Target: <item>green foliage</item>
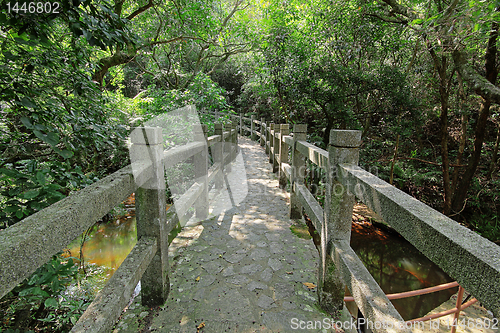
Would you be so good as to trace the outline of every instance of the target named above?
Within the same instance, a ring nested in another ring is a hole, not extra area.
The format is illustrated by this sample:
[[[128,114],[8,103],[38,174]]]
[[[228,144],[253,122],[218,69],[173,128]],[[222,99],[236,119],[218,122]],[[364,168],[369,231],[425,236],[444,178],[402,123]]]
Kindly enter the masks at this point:
[[[500,242],[500,217],[495,214],[491,215],[485,214],[475,214],[472,218],[470,222],[476,232],[482,236],[492,241]]]
[[[84,174],[79,166],[72,167],[65,162],[52,162],[39,164],[36,160],[29,160],[20,168],[21,172],[16,169],[0,168],[0,182],[3,186],[0,195],[4,198],[0,203],[1,210],[0,215],[0,229],[5,228],[42,209],[56,202],[65,197],[70,188],[76,189],[90,184],[93,180]]]
[[[23,321],[15,320],[17,327],[26,328],[36,326],[38,327],[43,326],[42,331],[49,332],[62,332],[66,331],[73,326],[84,311],[88,305],[88,300],[71,298],[64,294],[69,283],[74,280],[78,272],[77,264],[75,265],[72,258],[62,258],[59,254],[44,265],[37,269],[31,276],[10,292],[6,297],[14,299],[4,313],[3,329],[9,329],[10,317],[18,317],[24,311],[28,311],[32,314]]]
[[[91,80],[92,67],[88,66],[94,45],[103,48],[125,43],[127,31],[115,29],[125,23],[114,14],[112,7],[106,4],[99,5],[99,11],[88,1],[62,2],[59,15],[47,15],[44,20],[37,15],[25,15],[21,12],[0,15],[0,32],[3,38],[0,56],[0,112],[1,116],[0,127],[0,182],[2,186],[0,201],[0,228],[4,228],[63,198],[72,190],[86,186],[99,177],[127,162],[123,144],[127,129],[120,124],[121,120],[108,117],[109,109],[105,106],[106,98]]]
[[[216,85],[206,74],[199,74],[185,90],[170,89],[172,90],[161,90],[154,86],[149,87],[147,95],[138,106],[141,108],[140,115],[146,120],[153,117],[188,105],[192,105],[196,106],[197,110],[203,111],[204,110],[209,111],[228,112],[232,109],[227,102],[225,96],[225,90]]]

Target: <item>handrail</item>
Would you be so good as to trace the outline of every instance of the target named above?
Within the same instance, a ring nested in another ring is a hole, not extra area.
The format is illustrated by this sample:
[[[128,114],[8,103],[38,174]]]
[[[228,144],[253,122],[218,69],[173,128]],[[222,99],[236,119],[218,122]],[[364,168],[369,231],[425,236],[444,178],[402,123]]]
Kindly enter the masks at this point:
[[[317,231],[321,231],[321,238],[326,237],[324,244],[332,242],[341,247],[339,241],[345,237],[349,237],[352,211],[352,203],[355,196],[380,215],[394,228],[430,259],[458,281],[446,285],[453,286],[462,285],[493,312],[496,317],[500,315],[500,289],[490,287],[500,282],[500,248],[494,244],[376,177],[357,166],[360,137],[360,131],[348,131],[332,130],[330,134],[330,145],[328,151],[319,148],[305,141],[306,137],[306,125],[294,125],[293,135],[280,133],[280,125],[266,122],[262,119],[258,138],[269,156],[269,160],[273,165],[273,171],[280,172],[280,186],[283,178],[291,182],[290,203],[290,218],[301,218],[303,208],[311,219]],[[324,169],[329,177],[327,185],[327,198],[324,210],[304,185],[304,157],[308,160]],[[391,295],[385,299],[393,299],[430,292],[444,286],[436,286],[419,291],[413,291]],[[318,292],[320,296],[320,305],[327,311],[332,308],[321,302],[322,284],[321,279],[318,283]],[[353,268],[345,263],[342,272],[344,276],[342,283],[346,283],[349,279],[345,276]],[[342,253],[338,253],[330,259],[340,264],[346,258]],[[345,200],[340,202],[334,191],[340,189]],[[333,234],[324,232],[331,229],[340,231],[336,234],[339,239],[333,239]],[[292,160],[285,159],[289,146],[292,150]],[[256,130],[252,129],[249,135],[257,135]],[[457,265],[457,260],[469,264]],[[364,312],[371,312],[370,308],[364,308]],[[465,303],[471,305],[475,300]],[[372,305],[379,310],[378,305]]]
[[[431,287],[421,289],[417,290],[398,293],[392,294],[388,294],[386,295],[389,300],[400,299],[415,296],[417,296],[444,290],[452,288],[457,287],[459,286],[458,282],[454,281],[454,282],[447,283]],[[346,296],[345,298],[344,296],[344,301],[349,302],[354,301],[354,298],[351,296]]]
[[[129,165],[85,188],[26,218],[12,226],[0,232],[0,297],[4,296],[18,284],[31,275],[35,270],[46,262],[54,255],[66,247],[86,230],[114,207],[124,200],[137,189],[133,178],[131,166]]]
[[[229,163],[236,157],[237,143],[236,129],[232,128],[225,132],[220,124],[216,124],[216,135],[207,138],[203,133],[195,133],[198,137],[198,141],[164,151],[160,128],[145,127],[131,135],[132,144],[131,153],[141,156],[140,152],[147,148],[149,160],[137,161],[36,213],[0,232],[0,298],[6,294],[57,253],[67,246],[87,229],[132,193],[136,192],[136,210],[138,241],[130,253],[70,332],[109,332],[118,317],[130,298],[135,287],[140,279],[143,287],[141,291],[143,304],[149,305],[162,304],[166,299],[170,288],[167,273],[163,268],[168,257],[167,235],[180,219],[173,207],[166,213],[164,186],[153,185],[163,183],[163,169],[192,157],[195,161],[195,175],[197,182],[182,196],[179,211],[185,210],[194,204],[196,208],[196,216],[202,218],[208,214],[208,183],[213,180],[220,183],[224,170],[229,169]],[[207,163],[209,148],[215,163],[211,167]],[[201,126],[206,134],[206,125]],[[147,145],[143,136],[147,134]]]
[[[80,332],[91,331],[110,332],[115,322],[108,320],[108,316],[117,319],[129,301],[130,296],[133,292],[138,282],[155,255],[157,246],[156,239],[145,237],[139,239],[130,253],[118,268],[104,288],[99,293],[72,329],[71,332]],[[120,286],[120,288],[126,291],[116,290],[115,286]]]
[[[357,166],[339,164],[339,181],[346,186],[346,190],[356,194],[367,206],[378,214],[429,259],[435,263],[448,274],[456,279],[460,285],[464,287],[489,308],[500,311],[500,291],[496,288],[490,288],[500,282],[500,247],[421,202]],[[457,261],[470,264],[457,265]],[[481,272],[481,276],[477,276],[478,272]]]

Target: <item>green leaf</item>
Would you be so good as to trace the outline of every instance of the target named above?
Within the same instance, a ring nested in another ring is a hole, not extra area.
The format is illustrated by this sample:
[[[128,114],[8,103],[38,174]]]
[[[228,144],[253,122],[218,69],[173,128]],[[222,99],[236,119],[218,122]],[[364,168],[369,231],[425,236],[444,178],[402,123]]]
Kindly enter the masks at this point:
[[[22,204],[19,200],[15,199],[10,199],[12,200],[8,200],[8,201],[4,203],[7,205],[20,205]]]
[[[58,303],[56,299],[54,298],[50,298],[46,299],[44,303],[46,307],[51,308],[56,308],[58,307]]]
[[[57,133],[51,132],[47,134],[47,143],[48,143],[54,146],[59,143],[59,135]]]
[[[32,199],[38,196],[40,192],[39,189],[34,189],[36,190],[30,190],[22,193],[21,196],[22,198],[27,199]]]
[[[45,175],[43,172],[37,172],[36,177],[37,180],[40,185],[45,185],[46,180]]]
[[[37,210],[37,211],[42,209],[48,206],[48,203],[45,202],[31,201],[28,204],[28,206],[32,209]]]
[[[59,149],[54,149],[59,155],[66,159],[73,157],[74,153],[73,152],[66,149],[61,150]]]
[[[58,278],[56,277],[57,278],[53,280],[51,285],[51,289],[55,292],[59,291],[60,285]]]
[[[18,210],[15,214],[17,218],[21,219],[23,216],[23,212],[22,210]]]
[[[20,207],[16,206],[8,206],[4,208],[4,211],[7,212],[16,212],[20,210]]]
[[[411,24],[414,25],[422,24],[424,21],[423,19],[416,19],[414,20],[413,20]]]
[[[55,146],[58,142],[59,144],[59,137],[57,133],[55,133],[51,132],[47,134],[43,134],[42,132],[38,130],[34,130],[33,133],[41,140],[51,145],[51,146]]]
[[[4,168],[0,168],[0,173],[1,173],[13,178],[21,178],[25,176],[21,174],[21,173],[16,170],[8,169]]]
[[[49,297],[49,294],[43,290],[39,287],[34,287],[32,291],[32,294],[35,295],[39,295],[45,297]]]
[[[14,188],[8,191],[8,195],[11,196],[17,196],[20,192],[21,194],[22,189],[19,187],[15,187],[17,188]]]
[[[20,102],[22,102],[20,103],[26,107],[31,108],[35,108],[36,106],[31,100],[26,97],[23,97]]]
[[[29,118],[25,117],[21,117],[21,119],[20,119],[23,124],[26,128],[31,129],[33,128],[33,124],[31,122]]]
[[[38,130],[34,130],[33,132],[40,140],[45,141],[44,138],[45,138],[45,134],[44,134]]]

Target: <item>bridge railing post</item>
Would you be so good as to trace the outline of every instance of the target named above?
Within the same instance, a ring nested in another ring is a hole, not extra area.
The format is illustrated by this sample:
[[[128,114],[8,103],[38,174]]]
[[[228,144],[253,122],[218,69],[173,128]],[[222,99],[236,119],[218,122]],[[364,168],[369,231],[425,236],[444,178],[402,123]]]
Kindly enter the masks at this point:
[[[232,129],[232,124],[229,123],[224,125],[224,128],[227,133],[228,131],[228,135],[224,140],[223,146],[224,148],[224,155],[228,154],[227,155],[228,161],[226,161],[224,156],[224,168],[227,173],[231,172],[231,165],[232,137],[231,133]]]
[[[270,155],[270,150],[271,144],[270,140],[271,126],[272,123],[271,122],[267,122],[266,124],[265,139],[265,150],[266,154]],[[269,155],[269,161],[271,157]]]
[[[218,175],[215,180],[215,189],[222,189],[223,185],[224,163],[224,152],[223,145],[224,147],[223,130],[223,125],[220,123],[215,123],[215,135],[220,135],[220,142],[218,142],[211,147],[212,151],[212,155],[215,163],[220,163],[220,171]]]
[[[320,306],[326,311],[330,313],[334,313],[343,309],[345,288],[340,270],[341,264],[336,257],[335,261],[330,257],[333,252],[333,240],[346,240],[349,244],[351,233],[352,216],[355,197],[349,190],[336,180],[336,176],[339,171],[338,164],[353,164],[357,165],[359,161],[359,148],[361,140],[361,131],[347,130],[331,130],[328,148],[329,157],[327,169],[327,173],[326,196],[324,214],[324,221],[321,232],[321,261],[319,269],[318,286],[318,294]]]
[[[266,141],[266,128],[265,119],[263,118],[261,118],[261,122],[260,131],[261,135],[260,140],[260,145],[265,147]]]
[[[254,125],[255,116],[253,115],[251,115],[251,125],[250,127],[251,131],[250,136],[251,140],[255,140],[256,134],[255,136],[254,130],[255,132],[255,123]]]
[[[239,115],[239,130],[240,136],[243,136],[243,115],[241,112]]]
[[[234,132],[232,136],[232,156],[231,161],[235,160],[236,156],[239,151],[238,144],[238,137],[237,124],[238,123],[234,122],[232,124],[232,129],[234,129]]]
[[[297,149],[297,141],[306,141],[307,133],[307,124],[295,124],[293,128],[293,143],[292,150],[291,173],[291,180],[290,203],[290,219],[302,219],[302,206],[296,194],[295,184],[303,185],[305,176],[306,167],[306,163],[305,158]]]
[[[279,170],[280,164],[279,158],[280,142],[280,124],[275,124],[274,126],[273,141],[273,158],[272,162],[273,168],[273,172],[277,172]]]
[[[136,190],[135,196],[136,206],[137,238],[146,237],[155,237],[157,240],[158,247],[154,257],[141,278],[141,286],[142,304],[146,306],[155,306],[164,304],[168,296],[170,288],[170,284],[168,274],[169,269],[168,258],[168,242],[166,208],[166,189],[164,175],[164,170],[162,161],[163,155],[163,141],[161,127],[143,127],[140,131],[134,130],[131,135],[132,149],[140,149],[147,154],[143,155],[152,162],[153,172],[149,180]]]
[[[273,164],[273,167],[274,165],[274,158],[273,154],[274,148],[274,137],[275,125],[274,123],[270,123],[269,132],[268,143],[269,141],[269,163]],[[273,168],[273,173],[274,171],[274,167]]]
[[[208,126],[205,124],[203,124],[199,127],[195,127],[194,140],[203,144],[204,146],[202,150],[193,157],[195,176],[197,182],[203,186],[202,192],[195,203],[196,218],[203,220],[207,218],[208,214],[209,207],[208,200],[208,183],[207,179],[208,171],[208,157],[207,134]]]
[[[288,163],[288,157],[289,145],[285,142],[283,137],[289,135],[289,124],[281,124],[280,127],[279,144],[280,142],[279,149],[279,183],[282,188],[285,188],[287,183],[287,178],[282,166],[283,163]]]

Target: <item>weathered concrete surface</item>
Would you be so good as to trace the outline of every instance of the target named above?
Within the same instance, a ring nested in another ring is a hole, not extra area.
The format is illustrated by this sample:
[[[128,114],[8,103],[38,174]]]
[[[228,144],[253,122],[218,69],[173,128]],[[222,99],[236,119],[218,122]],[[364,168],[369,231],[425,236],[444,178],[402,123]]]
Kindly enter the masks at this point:
[[[248,195],[239,205],[196,226],[186,227],[170,245],[171,269],[171,292],[165,306],[151,310],[140,306],[137,299],[117,324],[114,332],[137,332],[143,329],[147,332],[196,332],[199,325],[205,323],[200,332],[291,332],[311,330],[294,329],[292,320],[303,321],[305,328],[308,321],[331,321],[331,317],[320,310],[317,301],[316,289],[309,289],[303,283],[316,283],[318,255],[312,240],[300,239],[290,232],[292,222],[288,219],[287,194],[281,190],[261,147],[245,138],[240,138],[240,150],[243,154],[248,182]],[[325,329],[332,333],[336,329]],[[232,171],[237,172],[234,164]],[[239,193],[232,193],[236,198]]]
[[[400,325],[404,320],[394,307],[378,284],[351,248],[347,240],[342,240],[338,241],[334,241],[334,249],[332,249],[332,256],[336,256],[334,261],[339,267],[340,273],[343,275],[342,280],[347,286],[353,296],[358,307],[369,322],[376,323],[386,323],[387,327],[380,328],[377,332],[386,332],[399,333],[408,332],[412,331]]]
[[[151,237],[143,237],[137,243],[124,261],[110,279],[104,288],[98,294],[96,298],[87,309],[72,329],[70,333],[81,333],[85,332],[100,333],[108,333],[113,326],[114,322],[113,318],[117,318],[128,302],[138,282],[157,252],[157,242],[155,238]]]
[[[60,251],[113,208],[134,192],[137,187],[133,179],[131,165],[120,170],[64,199],[30,216],[18,223],[0,232],[0,297],[2,297],[24,279],[28,277],[39,267],[46,262],[55,254]]]
[[[372,210],[379,214],[382,218],[420,251],[458,282],[496,316],[500,317],[500,290],[499,286],[500,276],[500,247],[470,230],[466,228],[414,198],[358,167],[349,165],[341,165],[339,175],[343,184]]]

